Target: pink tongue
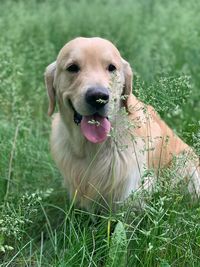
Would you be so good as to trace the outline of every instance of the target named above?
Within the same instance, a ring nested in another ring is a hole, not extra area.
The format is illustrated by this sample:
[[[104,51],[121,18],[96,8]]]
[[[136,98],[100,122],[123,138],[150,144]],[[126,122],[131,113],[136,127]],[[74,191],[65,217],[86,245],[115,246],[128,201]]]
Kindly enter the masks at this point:
[[[107,118],[99,116],[100,115],[94,115],[90,116],[83,116],[82,120],[81,121],[81,130],[83,134],[86,138],[89,141],[93,143],[100,143],[106,140],[107,136],[110,131],[111,126],[110,123]]]

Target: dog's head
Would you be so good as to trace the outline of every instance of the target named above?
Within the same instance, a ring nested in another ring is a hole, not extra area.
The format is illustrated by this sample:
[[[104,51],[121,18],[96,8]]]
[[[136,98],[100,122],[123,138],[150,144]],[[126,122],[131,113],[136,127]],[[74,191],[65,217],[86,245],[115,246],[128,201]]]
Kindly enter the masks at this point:
[[[61,115],[70,119],[81,126],[81,132],[90,142],[97,143],[103,142],[107,138],[107,134],[109,133],[113,115],[125,104],[125,98],[132,92],[132,72],[129,64],[121,57],[119,52],[113,44],[107,40],[99,38],[76,38],[65,45],[60,51],[56,61],[48,66],[45,73],[45,80],[49,98],[49,107],[48,114],[51,115],[54,110],[57,98]]]

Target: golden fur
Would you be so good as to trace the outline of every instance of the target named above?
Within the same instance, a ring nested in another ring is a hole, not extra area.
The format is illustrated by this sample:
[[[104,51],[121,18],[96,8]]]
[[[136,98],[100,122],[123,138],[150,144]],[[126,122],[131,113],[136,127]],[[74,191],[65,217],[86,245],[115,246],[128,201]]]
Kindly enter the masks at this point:
[[[180,171],[181,175],[188,178],[188,188],[191,193],[200,196],[200,174],[197,157],[189,146],[173,133],[171,129],[165,124],[151,106],[147,106],[138,100],[132,93],[132,71],[129,64],[121,57],[119,52],[113,44],[106,40],[99,38],[76,38],[65,45],[61,50],[56,61],[48,66],[45,74],[45,78],[49,99],[49,106],[48,115],[52,114],[57,100],[59,108],[59,113],[55,114],[52,124],[51,149],[54,159],[64,178],[65,184],[71,198],[81,207],[88,209],[96,202],[101,206],[112,206],[116,203],[123,201],[134,191],[139,189],[142,185],[147,189],[151,189],[155,181],[154,177],[148,177],[142,182],[146,169],[154,169],[155,176],[160,169],[170,164],[173,157],[184,153],[188,155],[185,165]],[[87,115],[87,109],[84,96],[88,88],[96,84],[110,88],[109,118],[112,126],[112,132],[105,142],[98,144],[89,143],[81,133],[80,126],[75,125],[73,118],[74,110],[69,106],[69,98],[75,108],[81,115]],[[67,73],[66,67],[74,62],[82,66],[82,70],[76,74]],[[112,76],[105,67],[112,62],[117,68],[116,75]],[[113,105],[112,99],[116,99]]]

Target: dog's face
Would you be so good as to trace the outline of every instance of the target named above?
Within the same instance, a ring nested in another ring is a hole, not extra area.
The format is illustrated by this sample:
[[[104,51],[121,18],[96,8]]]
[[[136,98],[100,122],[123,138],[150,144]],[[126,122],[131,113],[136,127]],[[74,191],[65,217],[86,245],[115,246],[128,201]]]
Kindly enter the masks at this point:
[[[128,63],[122,59],[118,50],[111,42],[100,38],[76,38],[65,45],[61,50],[55,62],[48,66],[45,77],[50,101],[49,110],[49,115],[53,114],[55,103],[55,95],[58,100],[60,111],[64,116],[69,116],[69,112],[74,114],[74,120],[77,124],[81,123],[81,130],[86,139],[94,143],[99,143],[105,140],[110,130],[110,120],[112,124],[112,116],[121,108],[123,101],[122,99],[124,95],[130,95],[132,88],[132,72]]]

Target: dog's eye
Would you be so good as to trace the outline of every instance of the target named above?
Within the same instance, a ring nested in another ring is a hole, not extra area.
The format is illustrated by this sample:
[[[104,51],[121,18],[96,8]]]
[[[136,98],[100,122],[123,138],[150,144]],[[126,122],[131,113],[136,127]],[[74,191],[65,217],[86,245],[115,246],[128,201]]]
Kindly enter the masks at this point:
[[[114,72],[116,69],[116,67],[112,64],[111,63],[108,67],[108,71],[110,72]]]
[[[80,67],[76,64],[71,64],[73,65],[68,66],[66,70],[69,72],[74,73],[78,73],[80,71]]]

